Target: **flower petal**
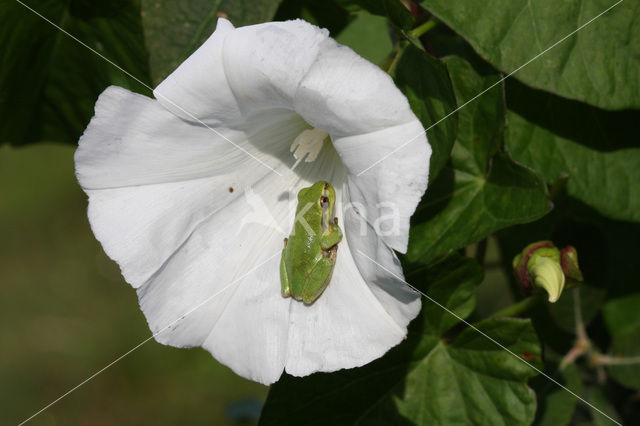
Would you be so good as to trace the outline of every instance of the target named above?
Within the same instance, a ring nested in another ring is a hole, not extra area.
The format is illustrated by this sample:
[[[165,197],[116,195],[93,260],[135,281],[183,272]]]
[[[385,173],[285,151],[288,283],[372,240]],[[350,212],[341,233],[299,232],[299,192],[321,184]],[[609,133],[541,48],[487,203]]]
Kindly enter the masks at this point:
[[[322,295],[310,306],[297,302],[291,304],[286,372],[296,376],[303,376],[318,371],[329,372],[363,365],[381,356],[406,336],[406,324],[419,313],[421,302],[419,296],[399,280],[393,277],[385,268],[401,275],[400,267],[391,249],[383,245],[369,244],[378,237],[373,233],[362,235],[358,234],[359,225],[343,216],[343,206],[337,205],[337,217],[344,226],[347,237],[339,244],[337,260],[331,281]],[[360,255],[359,249],[376,261],[379,265]]]
[[[236,295],[229,300],[224,312],[202,345],[215,357],[243,377],[268,385],[278,380],[283,372],[286,360],[289,322],[289,307],[292,301],[281,296],[279,281],[272,278],[279,276],[280,254],[283,239],[278,239],[276,246],[277,255],[267,263],[259,266],[239,284]]]
[[[183,119],[197,122],[201,121],[211,126],[224,125],[230,128],[242,122],[242,117],[237,101],[229,86],[225,72],[222,52],[225,39],[229,34],[234,32],[234,27],[227,19],[219,18],[214,32],[205,43],[190,56],[154,90],[154,96],[167,109]]]
[[[281,22],[272,22],[239,28],[229,34],[225,40],[223,52],[226,76],[243,113],[247,116],[258,110],[273,108],[293,109],[293,99],[299,84],[316,60],[321,45],[328,37],[328,32],[301,20]]]
[[[330,38],[322,43],[317,59],[300,83],[294,99],[295,110],[311,125],[330,133],[333,138],[372,132],[388,127],[409,122],[416,119],[409,106],[407,99],[396,87],[391,77],[375,65],[367,61],[345,46],[340,45]]]
[[[349,173],[347,180],[350,201],[356,205],[364,205],[365,211],[360,213],[369,222],[388,245],[398,251],[405,252],[408,244],[409,220],[426,189],[428,179],[429,159],[432,152],[420,121],[415,121],[370,133],[334,139],[334,145]]]
[[[329,179],[340,184],[345,180],[345,172],[334,149],[322,150],[317,162],[304,164],[305,178],[289,171],[283,178],[271,173],[247,190],[242,197],[236,199],[198,225],[188,238],[138,291],[141,307],[157,340],[165,344],[182,347],[202,346],[223,363],[242,376],[267,384],[273,383],[281,376],[288,355],[289,306],[293,299],[281,297],[279,267],[284,237],[288,234],[293,223],[290,200],[295,201],[298,190],[311,184],[310,180]]]
[[[402,340],[406,334],[406,329],[394,322],[362,278],[354,262],[347,244],[343,242],[340,246],[337,262],[331,282],[321,297],[311,307],[298,302],[291,304],[290,325],[286,371],[294,376],[304,376],[317,371],[331,372],[340,369],[361,366],[379,357]]]
[[[91,189],[120,187],[171,182],[208,177],[226,172],[229,164],[239,166],[247,162],[247,154],[235,146],[247,139],[244,132],[221,129],[217,133],[205,127],[190,125],[162,107],[155,100],[112,85],[100,95],[95,107],[95,114],[81,138],[75,156],[76,174],[82,187]]]
[[[179,347],[203,346],[219,360],[240,375],[265,384],[275,382],[284,368],[288,333],[289,301],[280,295],[280,284],[277,280],[283,234],[262,224],[240,221],[252,208],[247,198],[241,197],[226,207],[224,211],[212,216],[198,228],[152,279],[138,290],[140,305],[158,342]],[[286,201],[274,200],[268,207],[270,212],[286,211]]]
[[[395,253],[378,235],[369,223],[356,210],[357,206],[351,204],[343,211],[345,233],[356,265],[361,275],[373,293],[381,303],[387,312],[399,326],[406,327],[412,319],[418,315],[421,305],[421,296],[404,283],[404,277],[401,265]],[[348,189],[345,185],[343,198],[349,199]]]
[[[243,152],[205,127],[189,124],[170,113],[153,100],[112,86],[102,94],[96,106],[96,114],[81,139],[75,158],[78,180],[89,196],[89,218],[93,231],[109,256],[118,262],[127,281],[135,287],[140,286],[155,273],[201,222],[240,196],[242,189],[274,173],[251,158]],[[299,117],[290,114],[268,125],[258,121],[249,126],[251,131],[230,133],[265,162],[271,162],[274,167],[286,167],[278,157],[290,157],[287,146],[282,144],[282,140],[291,140],[306,126]]]

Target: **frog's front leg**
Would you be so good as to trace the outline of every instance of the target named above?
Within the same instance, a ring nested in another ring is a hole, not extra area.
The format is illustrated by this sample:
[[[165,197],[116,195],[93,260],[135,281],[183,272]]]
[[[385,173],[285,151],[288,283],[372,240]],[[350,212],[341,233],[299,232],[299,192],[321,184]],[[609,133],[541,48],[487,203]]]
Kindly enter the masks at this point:
[[[335,254],[337,247],[335,247],[329,251],[329,257],[323,257],[317,261],[310,274],[306,284],[302,292],[302,301],[308,305],[312,304],[323,292],[329,283],[331,279],[332,274],[335,263]]]
[[[284,247],[282,251],[280,266],[281,290],[283,296],[288,298],[291,294],[289,279],[285,260],[286,256],[286,251],[288,240],[286,237],[284,240]]]
[[[321,247],[323,250],[327,250],[336,245],[341,241],[342,237],[342,233],[340,227],[338,226],[338,222],[337,218],[334,218],[322,235],[321,238]]]

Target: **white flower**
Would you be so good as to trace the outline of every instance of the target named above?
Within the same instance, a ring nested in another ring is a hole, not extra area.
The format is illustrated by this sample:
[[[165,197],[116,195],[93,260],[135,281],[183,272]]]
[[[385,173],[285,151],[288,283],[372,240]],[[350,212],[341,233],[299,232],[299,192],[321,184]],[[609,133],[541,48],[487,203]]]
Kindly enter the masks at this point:
[[[402,282],[357,252],[361,252],[401,277],[401,268],[393,250],[406,251],[410,218],[426,188],[430,150],[424,134],[361,175],[357,174],[424,130],[406,100],[386,73],[328,37],[328,32],[302,21],[274,22],[235,29],[227,20],[220,19],[213,35],[153,92],[157,101],[117,87],[108,87],[96,102],[95,115],[80,140],[75,157],[77,178],[89,197],[88,213],[92,229],[108,255],[120,265],[124,277],[137,291],[141,307],[158,342],[179,347],[202,346],[241,376],[267,384],[276,381],[284,370],[295,376],[359,366],[375,360],[404,338],[408,323],[420,310],[420,298]],[[319,179],[331,182],[337,193],[336,215],[346,236],[339,246],[333,278],[325,292],[310,306],[281,295],[279,269],[283,239],[293,226],[289,198]],[[395,210],[396,232],[379,235],[374,231],[391,206]],[[292,145],[298,136],[314,127],[295,141],[296,157],[309,156],[293,170]],[[266,208],[273,219],[254,217]],[[322,130],[331,136],[325,142]]]

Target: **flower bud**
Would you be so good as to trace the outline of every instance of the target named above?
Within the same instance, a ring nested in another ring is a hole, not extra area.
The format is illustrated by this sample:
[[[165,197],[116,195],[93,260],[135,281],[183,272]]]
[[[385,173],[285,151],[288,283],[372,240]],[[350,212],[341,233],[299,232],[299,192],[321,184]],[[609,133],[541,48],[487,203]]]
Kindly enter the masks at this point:
[[[567,246],[561,250],[561,264],[563,272],[567,279],[579,282],[583,282],[583,277],[582,273],[579,268],[577,250],[572,246]]]
[[[548,299],[550,303],[556,302],[560,296],[564,288],[565,282],[565,277],[560,262],[560,251],[554,247],[549,248],[541,248],[537,250],[533,254],[527,263],[527,270],[535,285],[545,289],[548,294]]]
[[[515,277],[521,284],[526,292],[530,292],[532,285],[527,268],[527,264],[534,252],[539,249],[545,247],[553,247],[553,243],[550,241],[540,241],[535,243],[530,244],[524,248],[522,252],[513,259],[512,265]]]
[[[515,257],[512,263],[514,274],[526,292],[531,292],[534,287],[543,289],[547,292],[549,302],[553,303],[557,301],[565,287],[565,282],[574,283],[583,281],[583,277],[578,265],[577,253],[574,247],[568,246],[561,251],[556,248],[551,241],[540,241],[529,245],[519,254]]]

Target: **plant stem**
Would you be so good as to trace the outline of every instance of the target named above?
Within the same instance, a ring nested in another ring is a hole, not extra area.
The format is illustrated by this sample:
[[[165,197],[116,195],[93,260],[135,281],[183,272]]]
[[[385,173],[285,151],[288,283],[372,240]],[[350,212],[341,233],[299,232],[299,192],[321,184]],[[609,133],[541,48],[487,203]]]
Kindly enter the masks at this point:
[[[516,303],[496,312],[490,316],[491,318],[500,317],[512,317],[519,316],[533,307],[538,304],[541,299],[538,295],[533,295],[526,298],[517,303]]]
[[[409,35],[418,38],[420,37],[432,29],[436,26],[438,22],[434,20],[428,20],[426,22],[410,31],[409,30]]]
[[[406,46],[402,45],[399,45],[395,54],[386,71],[391,76],[395,69],[400,58],[404,52],[404,50]]]
[[[640,356],[628,357],[615,357],[607,355],[596,355],[591,360],[593,364],[598,365],[627,365],[640,364]]]
[[[590,341],[587,335],[582,315],[579,288],[575,288],[572,293],[574,305],[574,321],[576,340],[573,346],[567,354],[563,358],[559,366],[559,370],[563,370],[567,366],[575,362],[579,358],[586,354],[593,354],[593,349]]]

